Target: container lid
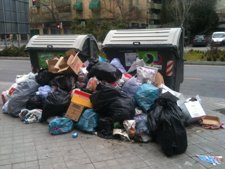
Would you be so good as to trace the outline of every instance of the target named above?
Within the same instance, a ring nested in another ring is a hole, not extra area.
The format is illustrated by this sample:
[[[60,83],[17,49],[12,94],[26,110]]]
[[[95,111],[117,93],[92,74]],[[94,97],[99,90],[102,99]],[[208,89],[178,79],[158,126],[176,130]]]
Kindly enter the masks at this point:
[[[31,38],[26,46],[26,49],[35,49],[40,48],[47,49],[45,48],[58,49],[77,49],[81,51],[86,40],[91,37],[91,38],[95,40],[96,39],[92,36],[94,35],[36,35]],[[97,45],[97,42],[96,43]]]
[[[174,46],[178,47],[179,45],[182,32],[182,28],[156,28],[154,29],[135,29],[117,30],[113,30],[109,31],[107,35],[102,44],[103,48],[106,47],[119,45],[130,46],[159,46],[157,47],[164,46]]]

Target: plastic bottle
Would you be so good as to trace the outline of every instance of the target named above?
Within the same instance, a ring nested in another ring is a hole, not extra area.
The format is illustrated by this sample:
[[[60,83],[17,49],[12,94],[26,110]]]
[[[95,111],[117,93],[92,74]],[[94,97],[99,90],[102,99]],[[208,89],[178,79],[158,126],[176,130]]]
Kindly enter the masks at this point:
[[[78,133],[76,132],[75,132],[72,134],[72,138],[77,138],[78,137]]]

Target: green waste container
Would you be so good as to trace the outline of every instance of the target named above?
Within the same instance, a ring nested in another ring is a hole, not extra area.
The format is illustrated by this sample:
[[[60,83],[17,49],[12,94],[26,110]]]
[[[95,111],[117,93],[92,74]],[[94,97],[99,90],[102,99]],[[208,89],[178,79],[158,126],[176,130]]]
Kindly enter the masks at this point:
[[[80,52],[79,53],[80,58],[83,62],[87,60],[88,58],[93,57],[98,57],[99,48],[98,47],[97,42],[94,36],[90,34],[86,34],[88,35],[36,35],[31,38],[25,48],[25,49],[29,54],[32,68],[32,72],[37,72],[41,69],[47,68],[46,60],[49,59],[56,57],[64,56],[65,52],[70,49],[75,49]]]
[[[119,58],[124,67],[128,70],[132,63],[138,58],[143,59],[147,64],[152,65],[158,67],[159,71],[164,77],[165,85],[174,90],[179,92],[180,85],[183,81],[184,68],[183,55],[184,42],[183,29],[181,28],[157,28],[153,29],[137,29],[117,30],[113,30],[109,31],[104,40],[102,44],[102,49],[107,56],[110,61],[114,58]]]

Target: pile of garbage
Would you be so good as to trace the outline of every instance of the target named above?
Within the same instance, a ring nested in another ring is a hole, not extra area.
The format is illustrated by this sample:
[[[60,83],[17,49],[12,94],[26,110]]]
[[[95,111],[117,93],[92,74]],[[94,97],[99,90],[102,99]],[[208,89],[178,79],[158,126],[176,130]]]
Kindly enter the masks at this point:
[[[184,99],[183,95],[167,87],[164,83],[163,77],[157,68],[146,65],[143,60],[136,60],[131,66],[129,70],[125,70],[118,58],[114,58],[110,63],[102,57],[90,59],[83,63],[80,59],[78,52],[71,50],[67,52],[65,57],[47,60],[48,68],[42,69],[37,73],[30,73],[17,77],[14,84],[7,90],[2,92],[2,99],[4,104],[1,111],[14,117],[18,117],[26,124],[37,122],[48,123],[49,132],[54,135],[71,132],[74,128],[83,132],[92,134],[96,132],[99,137],[110,139],[115,138],[129,141],[144,142],[155,141],[160,144],[164,153],[169,156],[186,152],[188,144],[187,136],[185,127],[200,117],[205,115],[197,97],[194,101]],[[199,110],[193,113],[188,110],[188,104],[192,103],[198,106]]]

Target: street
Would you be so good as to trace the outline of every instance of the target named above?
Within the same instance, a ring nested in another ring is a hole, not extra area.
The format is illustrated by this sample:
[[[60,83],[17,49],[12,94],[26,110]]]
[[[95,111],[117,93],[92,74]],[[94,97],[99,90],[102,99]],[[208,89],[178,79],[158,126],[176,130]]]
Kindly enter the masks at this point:
[[[224,95],[225,87],[225,67],[223,66],[200,65],[185,65],[184,70],[184,81],[181,86],[181,92],[186,95],[194,96],[198,94],[198,95],[207,97],[224,98],[225,98],[225,93]]]

